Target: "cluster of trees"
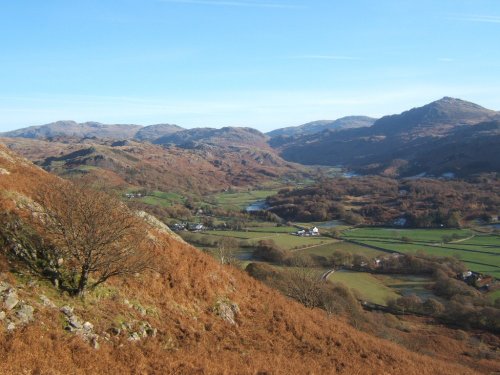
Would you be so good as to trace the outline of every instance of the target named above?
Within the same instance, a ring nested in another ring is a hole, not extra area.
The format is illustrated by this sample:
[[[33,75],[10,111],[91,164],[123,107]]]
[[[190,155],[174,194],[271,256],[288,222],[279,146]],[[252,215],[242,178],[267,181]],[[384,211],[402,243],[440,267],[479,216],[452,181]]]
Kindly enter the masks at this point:
[[[324,310],[329,314],[342,315],[348,317],[353,325],[357,325],[363,321],[364,317],[361,306],[352,292],[345,286],[341,284],[331,283],[318,277],[317,272],[309,268],[305,267],[299,262],[293,267],[282,269],[278,269],[263,263],[250,263],[246,268],[246,272],[253,277],[278,290],[285,295],[300,302],[305,306],[311,308],[320,308]]]
[[[308,221],[321,221],[335,219],[340,219],[352,224],[391,224],[397,219],[403,217],[407,220],[407,225],[418,227],[459,227],[464,220],[486,219],[497,214],[496,210],[500,203],[500,179],[494,174],[466,181],[459,180],[415,179],[398,180],[379,176],[327,179],[323,178],[316,185],[297,189],[284,189],[266,200],[270,207],[270,211],[287,220]]]
[[[477,328],[488,330],[494,332],[500,332],[500,299],[493,301],[473,287],[452,277],[440,270],[435,273],[434,293],[440,298],[429,298],[424,300],[415,295],[405,296],[389,302],[389,307],[404,312],[419,313],[435,317],[444,321],[461,327],[466,329]]]
[[[351,269],[375,273],[390,274],[433,275],[440,271],[450,276],[454,276],[465,271],[466,267],[461,261],[453,257],[443,257],[433,256],[419,251],[414,254],[402,254],[386,255],[378,264],[374,260],[362,254],[356,254],[340,249],[334,250],[330,256],[323,256],[306,253],[296,252],[281,248],[272,240],[260,240],[254,250],[253,258],[278,265],[287,266],[292,266],[296,264],[300,264],[304,267],[315,267]]]
[[[333,265],[332,259],[328,257],[284,249],[279,246],[272,240],[260,240],[256,246],[252,245],[254,247],[253,258],[259,260],[279,265],[288,266],[294,266],[299,264],[303,267],[308,267],[312,268],[317,267],[332,267]]]

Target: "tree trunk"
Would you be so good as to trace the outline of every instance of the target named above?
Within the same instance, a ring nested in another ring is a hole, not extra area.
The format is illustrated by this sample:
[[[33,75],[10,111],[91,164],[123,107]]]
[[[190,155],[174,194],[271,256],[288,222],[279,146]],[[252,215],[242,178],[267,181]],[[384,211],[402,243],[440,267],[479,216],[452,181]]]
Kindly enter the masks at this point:
[[[77,291],[78,296],[83,297],[85,296],[85,293],[88,282],[89,272],[87,268],[88,267],[83,267],[82,270],[79,281]]]

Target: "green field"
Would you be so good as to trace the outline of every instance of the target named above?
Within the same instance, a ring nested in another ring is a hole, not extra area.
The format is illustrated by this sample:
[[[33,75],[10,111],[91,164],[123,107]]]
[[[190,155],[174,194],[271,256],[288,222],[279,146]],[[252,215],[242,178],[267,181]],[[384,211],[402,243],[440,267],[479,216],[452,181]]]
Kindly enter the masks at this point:
[[[188,236],[198,241],[204,238],[215,241],[224,237],[231,237],[241,241],[242,246],[250,246],[255,245],[261,240],[272,240],[279,246],[284,249],[305,253],[327,257],[337,250],[341,250],[346,251],[352,254],[360,254],[372,258],[384,253],[378,250],[344,241],[322,236],[312,237],[303,237],[290,235],[298,229],[294,227],[267,225],[268,226],[251,227],[241,230],[214,230],[197,233],[192,233]]]
[[[491,292],[487,294],[491,301],[496,301],[494,300],[500,299],[500,290],[496,290],[496,291]]]
[[[139,198],[132,198],[135,200],[147,204],[155,206],[165,207],[169,207],[175,204],[183,204],[185,200],[185,197],[179,194],[175,193],[170,193],[159,191],[155,191],[150,193],[146,196]],[[130,192],[134,192],[132,189]]]
[[[386,305],[389,300],[408,295],[415,294],[423,298],[427,298],[433,296],[432,291],[427,288],[432,282],[431,277],[406,275],[379,275],[362,272],[347,271],[343,270],[329,274],[328,280],[332,282],[339,282],[356,291],[360,298],[378,304]]]
[[[382,249],[404,253],[412,253],[418,251],[423,251],[430,254],[440,256],[454,256],[466,263],[471,270],[492,275],[500,279],[500,236],[493,234],[479,234],[470,230],[450,229],[423,229],[405,230],[378,228],[355,229],[344,232],[344,237],[357,243]],[[455,239],[449,243],[443,243],[443,238],[455,235]],[[407,237],[406,241],[402,241],[401,237]]]
[[[265,200],[269,196],[276,195],[279,189],[268,189],[264,190],[251,190],[240,192],[227,192],[221,193],[211,196],[211,198],[216,204],[218,206],[226,209],[239,211],[245,209],[249,205],[259,200]]]
[[[207,231],[202,233],[205,235],[223,237],[231,237],[245,241],[246,245],[255,245],[261,240],[273,240],[276,244],[284,249],[292,250],[302,248],[321,245],[336,242],[333,238],[319,236],[315,237],[300,237],[291,235],[290,233],[295,230],[294,228],[286,232],[279,227],[276,227],[277,231],[273,231],[273,228],[270,228],[266,231],[262,230],[256,231],[246,230],[238,231],[223,231],[219,230],[215,231]]]
[[[400,297],[394,290],[387,286],[381,281],[379,279],[368,273],[361,272],[339,271],[329,275],[328,280],[332,282],[339,282],[352,289],[360,296],[360,298],[371,302],[383,305],[387,304],[388,301]]]
[[[255,232],[270,233],[282,233],[289,234],[297,231],[298,230],[296,227],[288,226],[261,226],[257,227],[250,227],[245,230]]]
[[[334,240],[326,244],[312,248],[301,250],[300,251],[304,253],[308,253],[314,255],[329,257],[334,251],[339,250],[345,251],[352,254],[359,254],[371,258],[384,254],[384,252],[363,246],[343,241]]]

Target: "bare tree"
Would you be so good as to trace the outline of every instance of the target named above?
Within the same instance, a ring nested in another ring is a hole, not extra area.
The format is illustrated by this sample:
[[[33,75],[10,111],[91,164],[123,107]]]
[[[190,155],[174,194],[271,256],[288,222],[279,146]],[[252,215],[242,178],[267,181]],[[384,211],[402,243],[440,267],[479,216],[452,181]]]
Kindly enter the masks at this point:
[[[322,282],[317,275],[314,274],[314,270],[307,268],[302,268],[298,267],[296,268],[290,268],[285,276],[285,294],[290,297],[297,300],[305,306],[310,308],[319,307],[321,306],[321,286]]]
[[[238,242],[235,238],[229,237],[224,237],[218,242],[216,250],[216,254],[221,264],[225,264],[236,265],[238,264],[238,260],[235,253],[238,246]]]
[[[37,206],[33,213],[32,223],[57,252],[59,257],[58,262],[63,270],[62,280],[67,283],[74,294],[83,296],[88,289],[92,289],[114,276],[134,274],[142,271],[151,266],[151,257],[148,251],[143,250],[147,232],[144,223],[127,209],[119,200],[101,192],[76,186],[62,181],[58,186],[48,186],[40,189],[36,197]]]

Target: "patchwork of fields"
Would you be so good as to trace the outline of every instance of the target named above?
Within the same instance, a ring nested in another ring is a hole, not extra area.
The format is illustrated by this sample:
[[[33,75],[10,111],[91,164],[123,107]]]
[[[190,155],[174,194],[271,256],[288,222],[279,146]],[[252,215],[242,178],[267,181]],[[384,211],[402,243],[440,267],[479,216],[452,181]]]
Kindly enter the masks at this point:
[[[477,233],[471,230],[449,229],[437,229],[433,230],[417,229],[364,228],[350,229],[343,232],[344,241],[323,236],[313,237],[301,237],[290,235],[298,229],[292,226],[278,226],[268,223],[251,223],[253,225],[239,231],[210,231],[189,234],[192,240],[213,244],[225,237],[233,237],[239,241],[240,246],[237,250],[237,255],[246,262],[252,261],[253,247],[261,240],[272,240],[280,247],[294,252],[319,256],[328,258],[338,249],[354,254],[359,254],[372,258],[391,252],[412,253],[420,250],[430,254],[441,256],[457,256],[473,270],[500,278],[500,239],[498,235]],[[430,288],[432,281],[429,277],[410,275],[379,275],[362,272],[343,271],[330,273],[328,280],[345,284],[356,292],[361,299],[384,305],[390,300],[402,295],[415,294],[424,298],[432,296]],[[213,251],[215,245],[201,246],[207,251]],[[496,298],[498,293],[492,294],[492,298]],[[450,243],[442,242],[452,239]]]
[[[500,278],[500,235],[493,233],[482,233],[467,229],[404,229],[382,228],[349,228],[337,222],[313,223],[294,223],[298,226],[305,227],[318,226],[322,232],[334,227],[342,231],[342,240],[324,236],[310,237],[294,236],[290,233],[297,231],[297,226],[278,226],[273,223],[254,221],[248,222],[244,230],[215,230],[182,234],[189,241],[205,251],[211,252],[215,250],[217,242],[226,237],[235,238],[238,242],[237,255],[245,264],[253,260],[253,251],[260,240],[272,240],[280,247],[298,254],[301,253],[328,258],[337,250],[373,258],[390,252],[413,253],[419,251],[438,256],[451,256],[459,258],[472,270]],[[422,297],[427,297],[432,294],[428,287],[432,280],[420,276],[376,275],[360,272],[341,271],[330,274],[328,279],[333,282],[340,282],[355,290],[359,297],[375,303],[384,304],[388,301],[401,295],[416,294]],[[232,211],[241,211],[253,203],[264,200],[269,196],[276,194],[282,186],[268,186],[263,190],[253,190],[234,192],[225,192],[213,195],[208,199],[206,203]],[[177,194],[157,191],[139,200],[150,205],[166,207],[176,204],[183,204],[186,198]],[[215,218],[215,221],[225,221],[231,218]],[[494,300],[498,295],[499,291],[491,293]]]
[[[480,234],[471,230],[449,229],[413,229],[403,230],[379,228],[358,228],[343,232],[345,238],[360,245],[364,245],[383,250],[405,253],[411,253],[419,251],[438,256],[454,256],[461,260],[474,271],[489,274],[500,279],[500,236],[496,234]],[[444,242],[450,239],[453,239],[449,242]]]

